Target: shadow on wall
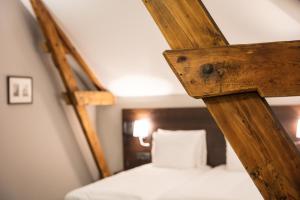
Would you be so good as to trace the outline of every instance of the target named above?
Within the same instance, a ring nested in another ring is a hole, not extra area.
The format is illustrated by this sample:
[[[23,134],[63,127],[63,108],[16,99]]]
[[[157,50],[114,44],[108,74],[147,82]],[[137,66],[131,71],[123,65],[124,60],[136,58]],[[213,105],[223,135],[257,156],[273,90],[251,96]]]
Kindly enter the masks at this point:
[[[300,0],[269,0],[272,2],[277,6],[289,16],[296,20],[299,24],[300,22],[300,11],[299,13],[300,7]]]

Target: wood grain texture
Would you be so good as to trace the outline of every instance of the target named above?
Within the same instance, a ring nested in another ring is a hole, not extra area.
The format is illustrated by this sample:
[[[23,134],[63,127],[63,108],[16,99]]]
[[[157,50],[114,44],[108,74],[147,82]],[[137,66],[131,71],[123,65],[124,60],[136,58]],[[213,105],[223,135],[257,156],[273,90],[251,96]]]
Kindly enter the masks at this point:
[[[259,190],[265,199],[283,199],[296,200],[300,199],[300,153],[285,131],[274,116],[269,106],[264,99],[260,97],[258,93],[250,93],[213,97],[203,99],[212,115],[220,128],[231,144]],[[228,43],[208,13],[201,1],[195,0],[143,0],[147,8],[158,25],[172,49],[185,49],[206,48],[226,46]]]
[[[166,51],[164,54],[170,65],[177,76],[180,79],[189,95],[194,97],[199,98],[246,92],[252,91],[256,91],[263,97],[300,96],[300,41],[293,41],[291,42],[283,42],[245,45],[237,45],[222,47],[204,48],[192,50],[182,50]]]
[[[275,118],[266,101],[262,97],[261,101],[257,101],[257,93],[247,93],[242,96],[238,94],[225,96],[221,98],[215,97],[208,99],[209,103],[209,109],[223,133],[230,142],[248,172],[265,199],[299,199],[300,175],[299,152],[291,139],[281,125],[279,121]]]
[[[115,99],[111,92],[103,91],[77,91],[73,93],[73,94],[76,100],[77,105],[81,106],[86,105],[103,105],[101,106],[108,105],[112,105],[115,103]]]
[[[110,175],[101,146],[88,115],[85,107],[76,105],[76,99],[71,94],[76,91],[78,91],[78,86],[73,72],[68,62],[67,62],[65,49],[55,26],[46,8],[40,0],[31,0],[31,3],[40,25],[51,49],[52,55],[53,60],[57,67],[59,71],[67,91],[67,93],[76,113],[83,131],[85,135],[99,170],[103,177],[106,177]]]

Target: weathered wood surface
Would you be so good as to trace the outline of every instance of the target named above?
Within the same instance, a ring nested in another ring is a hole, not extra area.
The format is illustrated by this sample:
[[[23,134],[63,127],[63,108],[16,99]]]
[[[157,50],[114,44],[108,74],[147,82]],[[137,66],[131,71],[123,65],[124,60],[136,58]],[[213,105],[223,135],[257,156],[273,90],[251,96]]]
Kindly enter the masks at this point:
[[[40,0],[31,0],[31,3],[36,15],[40,25],[47,40],[48,45],[51,49],[52,55],[53,60],[57,67],[59,71],[68,94],[78,91],[78,86],[73,72],[68,62],[67,62],[65,49],[63,44],[58,33],[55,25],[51,19],[50,15]],[[75,110],[75,112],[79,120],[80,124],[88,142],[93,155],[100,172],[104,178],[110,175],[108,167],[106,163],[104,154],[99,141],[89,118],[85,106],[76,105],[76,101],[72,95],[68,95]]]
[[[220,128],[233,147],[235,151],[259,190],[265,199],[279,199],[300,200],[300,155],[298,150],[273,114],[267,102],[255,92],[251,93],[239,94],[205,98],[203,99],[212,115]],[[208,48],[222,46],[226,46],[228,43],[208,13],[201,1],[195,0],[143,0],[144,3],[159,27],[172,49],[187,49]]]
[[[75,102],[75,105],[82,106],[105,106],[114,105],[116,100],[113,94],[107,91],[75,91],[75,92],[68,94],[70,93],[62,93],[62,97],[68,105],[73,105]]]
[[[237,45],[222,47],[204,48],[192,50],[180,50],[166,51],[164,54],[173,70],[182,83],[189,95],[194,97],[199,98],[246,92],[252,91],[256,91],[263,97],[296,96],[300,95],[300,41],[293,41],[291,42],[283,42],[245,45]]]
[[[75,93],[74,91],[74,96],[78,105],[112,105],[115,103],[115,99],[113,95],[109,92],[105,91],[76,91]]]

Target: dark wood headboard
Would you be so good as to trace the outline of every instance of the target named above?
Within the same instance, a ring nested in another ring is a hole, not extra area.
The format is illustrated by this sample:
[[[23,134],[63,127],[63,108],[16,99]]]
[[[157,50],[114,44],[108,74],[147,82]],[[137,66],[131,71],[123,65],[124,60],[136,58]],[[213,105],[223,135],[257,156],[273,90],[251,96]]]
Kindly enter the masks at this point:
[[[139,143],[138,139],[132,136],[132,127],[135,120],[143,118],[147,118],[151,119],[153,127],[153,131],[157,130],[158,128],[170,130],[190,130],[205,129],[207,133],[207,137],[208,157],[207,164],[214,167],[226,163],[225,148],[225,142],[224,137],[206,108],[201,108],[180,108],[146,109],[124,109],[122,113],[123,119],[123,139],[124,161],[124,168],[129,169],[151,161],[150,152],[152,147],[142,147]],[[292,139],[296,141],[295,135],[297,118],[300,116],[300,106],[277,106],[272,108],[285,129],[290,133]],[[151,137],[149,137],[147,141],[151,142]]]

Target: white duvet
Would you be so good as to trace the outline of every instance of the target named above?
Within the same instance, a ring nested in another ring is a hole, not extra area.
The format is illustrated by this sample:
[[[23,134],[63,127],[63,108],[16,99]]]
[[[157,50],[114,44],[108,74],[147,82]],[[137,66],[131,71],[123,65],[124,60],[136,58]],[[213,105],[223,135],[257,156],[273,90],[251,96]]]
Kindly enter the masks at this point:
[[[116,175],[78,189],[71,192],[65,197],[65,200],[262,200],[263,198],[248,175],[245,171],[232,171],[226,170],[225,166],[221,166],[211,169],[207,167],[199,169],[184,170],[178,169],[171,169],[154,167],[151,163]]]
[[[65,200],[152,200],[157,199],[164,194],[164,193],[181,184],[187,182],[195,177],[200,177],[210,169],[209,167],[205,167],[197,169],[184,170],[180,169],[171,169],[154,167],[151,163],[143,166],[124,172],[78,189],[73,191],[66,195]]]
[[[158,200],[264,200],[249,176],[245,171],[230,171],[225,168],[225,166],[219,166],[202,175],[198,177],[194,177],[191,179],[165,192]]]

